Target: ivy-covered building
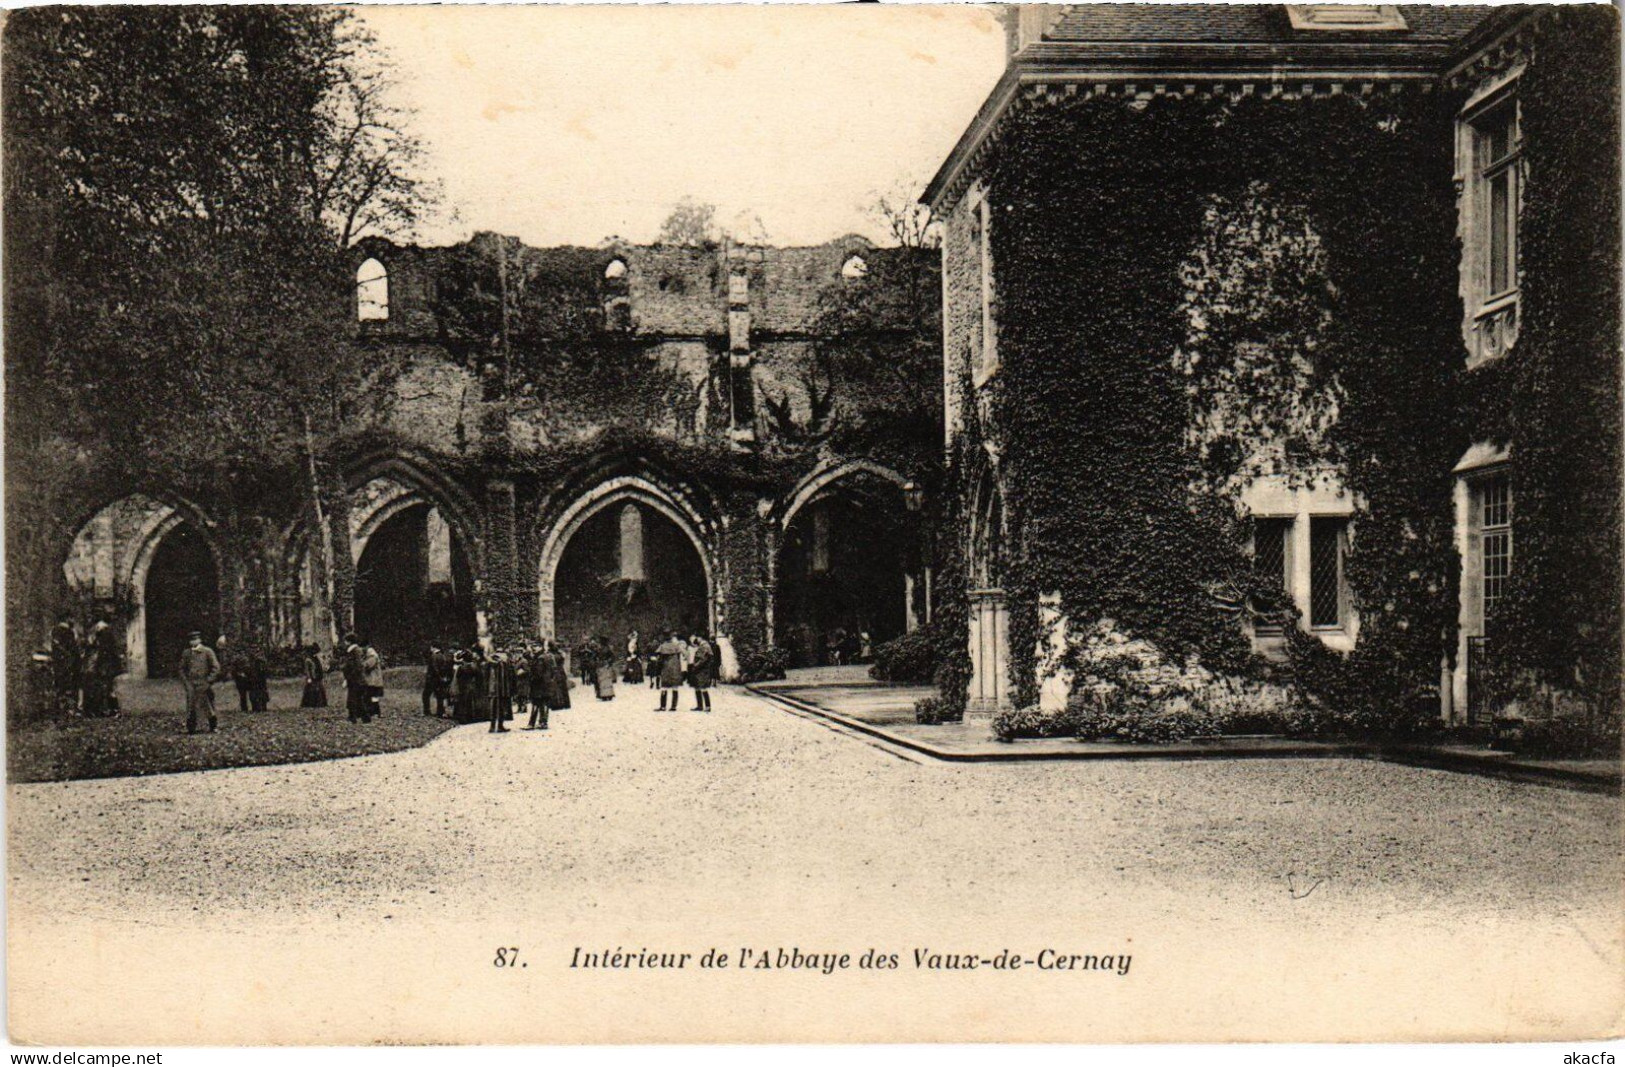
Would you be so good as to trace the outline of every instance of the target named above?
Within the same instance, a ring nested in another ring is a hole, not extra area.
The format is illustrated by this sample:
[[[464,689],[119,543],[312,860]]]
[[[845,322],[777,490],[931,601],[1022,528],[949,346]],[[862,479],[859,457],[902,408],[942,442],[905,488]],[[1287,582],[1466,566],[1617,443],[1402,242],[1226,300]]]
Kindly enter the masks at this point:
[[[1372,726],[1487,721],[1499,712],[1617,714],[1620,677],[1620,183],[1618,12],[1607,5],[1518,7],[1344,5],[1022,5],[1007,9],[1008,69],[923,195],[943,227],[945,432],[961,561],[941,606],[971,656],[959,689],[970,711],[1064,703],[1104,649],[1130,647],[1145,665],[1286,681],[1334,712]]]
[[[368,238],[351,251],[355,296],[334,334],[367,364],[365,385],[342,399],[342,432],[290,470],[249,469],[199,484],[84,477],[80,515],[58,550],[67,593],[122,625],[131,675],[171,674],[189,628],[278,649],[331,642],[353,625],[396,663],[416,659],[429,641],[608,638],[618,648],[632,628],[647,636],[670,627],[720,634],[748,673],[771,669],[776,647],[801,664],[828,659],[832,635],[867,633],[874,644],[925,624],[931,608],[927,517],[941,474],[936,253],[876,246],[855,235],[815,247],[622,245],[540,249],[483,233],[462,245],[429,248]]]

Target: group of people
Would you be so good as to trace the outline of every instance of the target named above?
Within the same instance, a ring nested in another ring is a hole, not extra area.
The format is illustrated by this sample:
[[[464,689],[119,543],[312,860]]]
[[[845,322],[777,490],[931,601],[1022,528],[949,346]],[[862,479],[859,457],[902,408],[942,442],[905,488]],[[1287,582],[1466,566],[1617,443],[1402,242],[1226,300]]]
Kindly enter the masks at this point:
[[[422,709],[425,716],[450,717],[460,723],[488,720],[490,732],[507,732],[507,724],[517,716],[529,716],[525,730],[548,730],[550,712],[571,707],[564,654],[553,640],[541,644],[530,642],[488,651],[476,643],[460,649],[434,644],[428,648],[422,692]]]
[[[499,649],[432,644],[428,649],[422,692],[422,713],[468,723],[487,720],[491,732],[504,732],[516,716],[528,716],[527,729],[548,730],[550,712],[569,708],[572,668],[601,701],[613,700],[616,680],[660,690],[659,712],[678,711],[682,687],[694,689],[694,711],[709,712],[720,659],[718,645],[698,632],[685,638],[674,628],[650,648],[635,629],[627,635],[623,654],[601,635],[579,645],[569,657],[556,641],[526,642]],[[100,618],[82,640],[70,616],[63,616],[52,632],[48,659],[58,709],[100,717],[119,713],[114,682],[124,666],[110,621]],[[188,733],[196,733],[205,722],[210,733],[220,725],[212,687],[228,676],[235,684],[243,714],[269,710],[269,666],[265,654],[252,644],[235,649],[222,634],[211,648],[200,631],[193,630],[180,656],[178,673],[185,692]],[[351,723],[370,723],[382,712],[384,665],[380,653],[362,637],[349,632],[336,656],[345,684],[347,717]],[[302,649],[304,684],[300,707],[327,708],[326,676],[331,669],[318,645]]]
[[[656,711],[679,711],[680,692],[685,684],[694,690],[695,698],[694,711],[707,712],[711,711],[710,690],[716,682],[720,653],[717,644],[696,631],[685,640],[677,630],[669,630],[661,642],[644,656],[639,633],[634,630],[628,635],[624,669],[627,682],[638,682],[647,676],[650,688],[660,690],[660,703]]]
[[[178,672],[185,691],[188,733],[197,733],[201,721],[206,720],[210,733],[218,729],[218,716],[212,686],[224,677],[230,676],[237,689],[242,713],[269,711],[269,667],[264,653],[254,646],[231,652],[227,638],[223,634],[212,648],[205,643],[201,631],[192,631],[182,652]],[[346,683],[347,709],[350,722],[370,722],[380,712],[383,689],[382,661],[375,649],[352,634],[346,636],[341,665]],[[305,683],[300,707],[319,708],[327,706],[325,677],[328,669],[318,646],[309,644],[303,651]]]
[[[99,617],[82,639],[71,615],[62,615],[53,630],[50,639],[48,657],[55,707],[59,713],[104,717],[118,714],[119,709],[115,681],[124,668],[117,638],[108,619]]]

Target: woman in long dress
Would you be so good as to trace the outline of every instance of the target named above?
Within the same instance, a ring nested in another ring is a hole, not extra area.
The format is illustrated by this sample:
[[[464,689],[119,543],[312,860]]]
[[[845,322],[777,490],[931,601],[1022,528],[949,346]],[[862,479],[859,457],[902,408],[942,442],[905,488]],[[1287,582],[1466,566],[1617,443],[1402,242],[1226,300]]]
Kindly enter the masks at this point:
[[[565,667],[565,655],[556,642],[549,640],[546,655],[548,663],[546,674],[545,697],[549,709],[553,711],[568,709],[571,705],[569,693],[570,683]]]
[[[614,688],[619,665],[612,653],[607,641],[600,638],[596,643],[594,651],[594,676],[596,695],[600,701],[612,700],[614,696]]]
[[[318,645],[312,644],[307,647],[303,658],[304,686],[300,707],[305,708],[326,708],[328,704],[325,682],[326,668]]]

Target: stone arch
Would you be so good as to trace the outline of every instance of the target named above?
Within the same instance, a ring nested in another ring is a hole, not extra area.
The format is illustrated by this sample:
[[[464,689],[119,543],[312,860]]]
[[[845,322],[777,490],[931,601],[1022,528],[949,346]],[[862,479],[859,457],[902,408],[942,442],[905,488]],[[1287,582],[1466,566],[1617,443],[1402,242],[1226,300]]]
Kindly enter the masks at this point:
[[[861,474],[868,474],[893,483],[902,491],[910,482],[902,474],[870,460],[861,459],[846,461],[833,461],[822,464],[803,478],[790,495],[781,511],[780,530],[786,530],[799,511],[825,489],[837,482]]]
[[[218,628],[222,606],[219,598],[226,573],[216,525],[200,507],[181,497],[161,491],[141,490],[104,503],[82,519],[62,567],[68,586],[87,601],[104,601],[121,606],[126,673],[138,679],[150,676],[147,578],[164,540],[184,525],[200,537],[214,570],[215,599],[212,622]]]
[[[538,582],[538,621],[542,637],[556,636],[556,591],[559,565],[572,538],[590,519],[606,510],[629,502],[639,504],[666,518],[684,534],[697,553],[703,573],[708,627],[714,633],[720,623],[719,592],[710,525],[688,496],[641,474],[625,473],[607,478],[572,501],[548,527],[539,555]]]
[[[349,465],[346,471],[346,485],[352,494],[373,481],[387,480],[395,482],[442,512],[453,529],[463,540],[470,557],[470,563],[476,573],[483,573],[484,545],[481,535],[483,511],[477,501],[451,477],[441,472],[431,463],[412,455],[390,452],[366,456]],[[361,521],[352,509],[351,524],[353,536]],[[390,516],[374,521],[369,534]],[[397,504],[396,511],[411,505]],[[359,554],[352,545],[352,552],[358,558]]]
[[[345,467],[345,483],[349,496],[351,565],[359,565],[373,536],[395,518],[416,507],[428,507],[443,517],[473,577],[482,573],[484,548],[479,505],[458,483],[421,457],[392,451],[371,453],[352,460]],[[282,533],[278,560],[278,587],[293,605],[274,625],[282,644],[329,643],[338,636],[318,601],[314,587],[316,575],[312,554],[317,548],[308,503]],[[477,626],[484,627],[477,615]]]
[[[988,465],[975,481],[967,517],[967,580],[972,589],[1002,589],[1004,574],[1005,544],[1007,533],[1003,494],[994,468]]]
[[[862,651],[916,629],[928,615],[928,580],[918,516],[909,513],[904,476],[871,460],[827,461],[803,478],[779,509],[779,531],[772,568],[774,597],[773,630],[775,645],[790,652],[796,667],[860,661]]]

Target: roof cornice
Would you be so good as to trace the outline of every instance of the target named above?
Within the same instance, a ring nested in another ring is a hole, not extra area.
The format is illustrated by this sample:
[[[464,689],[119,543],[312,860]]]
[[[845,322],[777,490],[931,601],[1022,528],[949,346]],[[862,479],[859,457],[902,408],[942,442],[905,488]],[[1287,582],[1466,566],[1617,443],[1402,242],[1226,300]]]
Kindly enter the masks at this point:
[[[1210,94],[1300,97],[1313,95],[1368,94],[1381,84],[1395,89],[1406,83],[1432,87],[1445,63],[1456,55],[1448,44],[1410,46],[1402,53],[1380,46],[1345,44],[1287,50],[1277,45],[1182,44],[1175,48],[1127,42],[1091,51],[1087,66],[1065,55],[1066,49],[1032,47],[1016,55],[920,198],[936,216],[953,208],[970,182],[1000,122],[1020,100],[1059,96],[1119,94],[1144,97]],[[1377,51],[1384,62],[1373,63]]]

